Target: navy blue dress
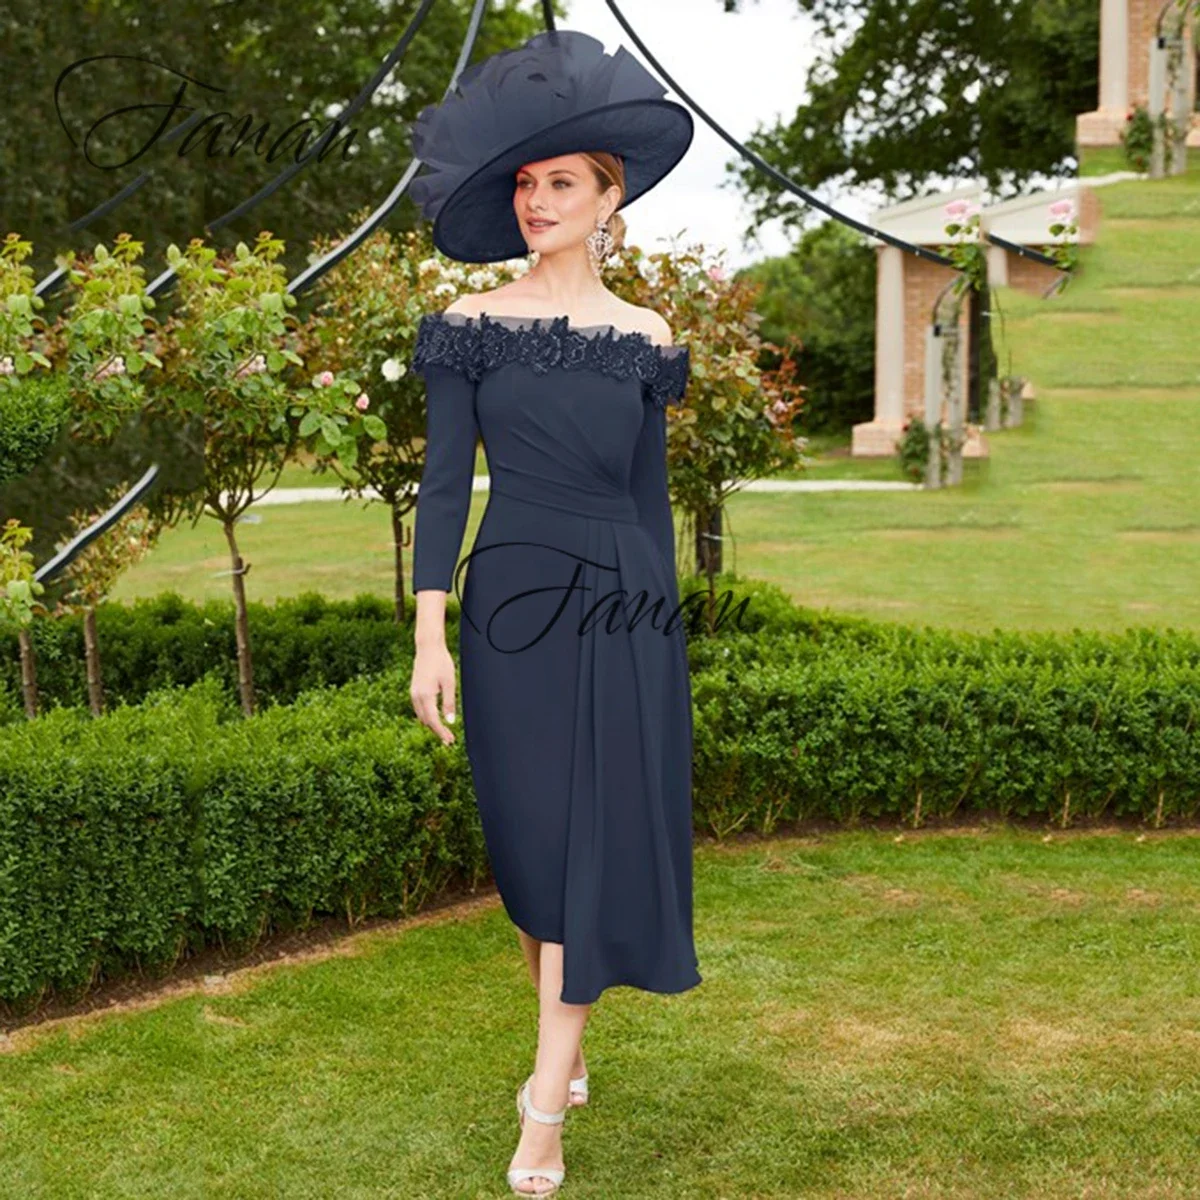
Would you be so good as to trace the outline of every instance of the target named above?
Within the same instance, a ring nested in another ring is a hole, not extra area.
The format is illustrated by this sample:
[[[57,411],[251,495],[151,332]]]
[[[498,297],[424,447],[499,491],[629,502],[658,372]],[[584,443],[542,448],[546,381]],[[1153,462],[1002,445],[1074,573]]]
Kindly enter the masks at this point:
[[[683,398],[690,364],[686,346],[659,347],[644,333],[553,318],[431,313],[419,322],[412,365],[427,381],[427,446],[415,521],[413,591],[436,589],[460,594],[460,715],[485,841],[498,890],[511,921],[534,938],[563,944],[563,1003],[592,1003],[606,987],[623,984],[663,994],[683,991],[701,982],[693,939],[691,770],[693,726],[686,646],[674,567],[674,532],[666,478],[666,406]],[[468,520],[477,436],[482,436],[491,480],[486,508],[461,581],[455,570]]]

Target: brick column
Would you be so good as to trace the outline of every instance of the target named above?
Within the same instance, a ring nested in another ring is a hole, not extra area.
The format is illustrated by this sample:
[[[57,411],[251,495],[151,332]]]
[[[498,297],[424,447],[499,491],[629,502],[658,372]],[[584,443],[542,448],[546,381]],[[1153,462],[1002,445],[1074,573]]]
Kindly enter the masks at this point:
[[[875,412],[873,421],[855,425],[852,430],[852,456],[890,455],[894,452],[894,441],[900,434],[904,419],[905,355],[905,252],[895,246],[884,244],[877,250],[877,276],[875,358]]]

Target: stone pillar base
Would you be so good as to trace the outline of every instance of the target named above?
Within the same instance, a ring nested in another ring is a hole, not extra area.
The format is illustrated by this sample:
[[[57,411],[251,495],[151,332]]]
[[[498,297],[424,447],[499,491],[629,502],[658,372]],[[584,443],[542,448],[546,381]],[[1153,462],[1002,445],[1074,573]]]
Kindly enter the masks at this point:
[[[891,457],[897,453],[897,444],[903,434],[902,426],[871,421],[857,424],[852,427],[852,437],[851,456],[856,458],[871,457]],[[987,440],[980,424],[967,423],[963,454],[964,458],[988,458],[989,454]]]
[[[1125,114],[1099,110],[1077,115],[1075,140],[1078,147],[1120,147],[1120,134],[1126,122]],[[1189,148],[1200,147],[1200,113],[1193,113],[1186,144]]]
[[[852,440],[851,453],[852,457],[889,457],[896,454],[898,440],[902,437],[903,431],[901,425],[872,421],[857,424],[852,427]]]
[[[966,438],[963,448],[963,454],[964,458],[980,459],[989,457],[989,450],[987,440],[981,425],[968,423],[966,427]]]
[[[1075,140],[1078,147],[1103,147],[1120,145],[1120,134],[1125,124],[1126,114],[1098,110],[1077,115]]]

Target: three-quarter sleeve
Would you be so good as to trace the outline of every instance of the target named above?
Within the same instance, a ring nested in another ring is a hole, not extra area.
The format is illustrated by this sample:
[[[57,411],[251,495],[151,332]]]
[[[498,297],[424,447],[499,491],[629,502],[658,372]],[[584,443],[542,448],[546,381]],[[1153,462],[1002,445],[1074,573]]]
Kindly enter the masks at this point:
[[[472,494],[478,425],[475,406],[476,384],[464,363],[455,361],[453,354],[435,353],[431,340],[422,336],[430,329],[426,324],[419,333],[412,366],[426,379],[426,434],[424,466],[418,489],[414,536],[412,592],[430,589],[450,592],[468,518]]]
[[[662,347],[661,368],[656,378],[645,385],[645,402],[643,423],[632,459],[630,489],[639,511],[639,522],[649,533],[658,546],[669,569],[675,569],[675,545],[674,524],[668,489],[666,405],[681,403],[686,391],[689,361],[687,347]]]

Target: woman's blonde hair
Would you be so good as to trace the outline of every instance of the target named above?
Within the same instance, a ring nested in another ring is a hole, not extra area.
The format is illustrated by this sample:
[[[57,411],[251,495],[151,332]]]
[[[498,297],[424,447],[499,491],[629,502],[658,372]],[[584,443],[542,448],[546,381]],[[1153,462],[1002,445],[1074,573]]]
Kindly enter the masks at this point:
[[[624,200],[626,192],[623,160],[610,152],[584,152],[582,156],[592,167],[601,193],[614,185],[620,189],[620,202]],[[615,211],[609,218],[608,227],[613,239],[614,252],[623,249],[626,226],[623,216]]]

